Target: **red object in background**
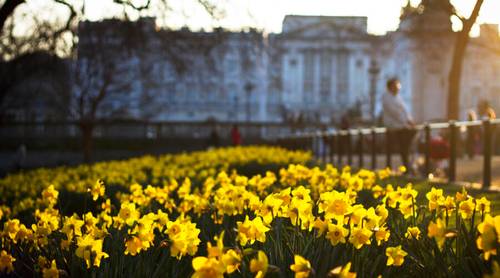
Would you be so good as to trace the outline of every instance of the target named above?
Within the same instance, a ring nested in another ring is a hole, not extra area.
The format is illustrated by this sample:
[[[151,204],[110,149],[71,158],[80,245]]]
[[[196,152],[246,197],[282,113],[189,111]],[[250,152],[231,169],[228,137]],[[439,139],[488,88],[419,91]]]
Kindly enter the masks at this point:
[[[236,146],[241,145],[242,141],[241,135],[239,131],[238,127],[234,126],[231,131],[232,143]]]
[[[441,137],[437,137],[430,140],[430,155],[431,159],[436,159],[436,160],[449,158],[450,154],[450,147],[448,142]]]

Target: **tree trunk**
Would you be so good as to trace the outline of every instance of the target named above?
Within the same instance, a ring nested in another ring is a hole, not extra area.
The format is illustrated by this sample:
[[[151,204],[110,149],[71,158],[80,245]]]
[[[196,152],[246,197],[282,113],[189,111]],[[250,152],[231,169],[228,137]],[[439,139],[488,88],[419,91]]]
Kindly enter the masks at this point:
[[[447,115],[449,120],[456,120],[459,118],[460,94],[460,89],[462,73],[463,59],[465,54],[466,48],[468,41],[468,34],[464,37],[460,32],[456,39],[455,45],[449,77],[448,100],[448,108]]]
[[[473,10],[469,18],[467,19],[462,19],[463,26],[461,31],[457,35],[455,43],[452,62],[448,80],[449,81],[447,106],[447,115],[449,120],[458,120],[460,107],[460,89],[462,73],[463,62],[469,40],[469,34],[478,16],[484,0],[477,0]]]
[[[93,136],[93,132],[94,126],[92,123],[88,122],[81,122],[80,126],[82,133],[82,145],[83,149],[84,161],[86,163],[90,163],[91,161],[92,150]]]
[[[2,6],[0,8],[0,36],[3,32],[3,28],[7,20],[13,13],[16,8],[16,7],[25,2],[24,0],[6,0]]]

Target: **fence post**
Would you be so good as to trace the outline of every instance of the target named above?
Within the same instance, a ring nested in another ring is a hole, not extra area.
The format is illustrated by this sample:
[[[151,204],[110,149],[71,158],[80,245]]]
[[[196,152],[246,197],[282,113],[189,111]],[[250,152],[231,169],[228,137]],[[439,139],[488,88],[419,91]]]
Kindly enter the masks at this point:
[[[318,158],[318,150],[316,136],[313,134],[311,134],[310,137],[310,144],[313,155],[317,160]]]
[[[363,144],[364,139],[362,129],[359,129],[358,132],[358,138],[359,142],[358,146],[359,164],[359,169],[363,168],[364,166],[364,155]]]
[[[488,189],[491,185],[491,170],[492,144],[492,133],[491,122],[488,118],[483,121],[483,132],[484,136],[483,141],[483,160],[484,158],[483,165],[483,182],[482,189]]]
[[[323,163],[326,163],[326,158],[327,160],[328,155],[327,151],[329,151],[329,149],[326,142],[328,142],[326,133],[325,135],[324,133],[320,138],[322,147],[323,147],[322,160]]]
[[[342,142],[345,141],[342,133],[338,133],[337,142],[337,166],[338,168],[342,167],[342,158],[345,149],[343,149]]]
[[[450,121],[449,124],[449,131],[450,135],[449,139],[450,147],[449,174],[448,172],[449,180],[450,182],[454,182],[456,179],[456,168],[457,146],[457,135],[456,133],[457,129],[455,121]]]
[[[330,143],[330,159],[329,161],[333,166],[334,162],[335,154],[337,150],[336,149],[336,140],[337,135],[334,133],[331,138]]]
[[[347,144],[347,161],[348,159],[347,163],[351,168],[352,166],[352,141],[351,131],[349,130],[347,130],[347,138],[346,136]]]
[[[386,167],[392,168],[392,155],[391,134],[391,129],[390,131],[387,127],[386,129],[385,137],[386,145]]]
[[[376,141],[376,129],[373,127],[371,131],[371,167],[374,171],[376,169],[377,165],[377,160]]]
[[[425,136],[424,156],[425,159],[424,164],[425,162],[424,168],[424,172],[426,176],[426,178],[428,178],[430,173],[431,173],[430,162],[431,144],[430,146],[431,136],[431,129],[429,124],[427,123],[426,123],[424,128]]]
[[[304,137],[307,143],[308,148],[312,153],[314,158],[316,155],[315,156],[314,145],[314,136],[311,135],[306,133],[306,135]]]
[[[157,123],[156,126],[156,138],[157,140],[161,139],[162,135],[161,133],[162,131],[161,127],[161,123]]]

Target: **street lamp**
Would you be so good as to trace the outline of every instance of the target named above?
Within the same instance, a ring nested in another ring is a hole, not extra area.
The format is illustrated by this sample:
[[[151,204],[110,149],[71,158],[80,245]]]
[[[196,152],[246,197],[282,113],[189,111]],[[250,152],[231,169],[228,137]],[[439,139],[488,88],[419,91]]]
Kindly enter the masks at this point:
[[[376,61],[377,60],[371,60],[370,65],[368,72],[370,76],[370,114],[373,125],[376,121],[375,118],[375,105],[377,93],[377,82],[378,76],[380,72],[380,69]]]
[[[233,120],[236,120],[234,121],[239,122],[239,112],[238,108],[239,104],[239,99],[237,95],[235,95],[234,98],[234,116]]]
[[[247,82],[244,87],[246,94],[247,101],[246,102],[246,110],[247,122],[250,122],[251,118],[251,92],[253,91],[254,87],[254,86],[251,82]]]

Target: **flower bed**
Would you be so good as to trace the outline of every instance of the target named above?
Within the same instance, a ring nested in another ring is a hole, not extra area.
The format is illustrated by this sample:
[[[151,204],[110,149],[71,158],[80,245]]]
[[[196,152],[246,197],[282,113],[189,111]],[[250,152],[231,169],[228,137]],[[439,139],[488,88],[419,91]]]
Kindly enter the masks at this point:
[[[0,275],[26,276],[41,275],[48,277],[66,276],[209,277],[237,276],[314,277],[336,276],[341,277],[387,277],[420,276],[425,277],[498,275],[500,216],[490,215],[490,202],[485,198],[473,198],[464,189],[453,196],[446,196],[441,189],[432,188],[429,192],[419,193],[409,184],[397,185],[390,170],[353,172],[349,167],[338,169],[330,165],[316,167],[311,164],[311,154],[266,147],[238,147],[162,157],[149,157],[70,168],[42,169],[10,176],[0,181],[2,196],[0,219],[3,229],[1,236]],[[418,194],[425,194],[425,202],[419,202]]]

